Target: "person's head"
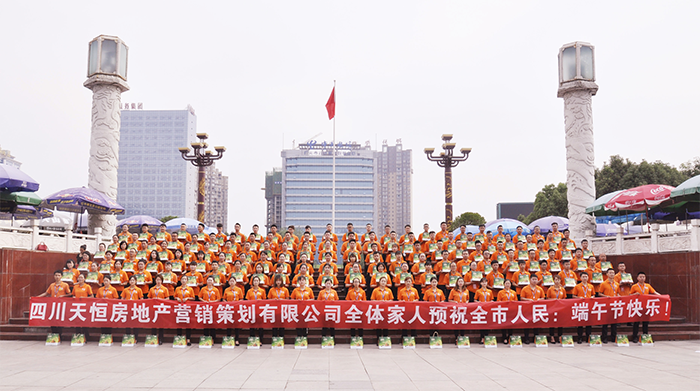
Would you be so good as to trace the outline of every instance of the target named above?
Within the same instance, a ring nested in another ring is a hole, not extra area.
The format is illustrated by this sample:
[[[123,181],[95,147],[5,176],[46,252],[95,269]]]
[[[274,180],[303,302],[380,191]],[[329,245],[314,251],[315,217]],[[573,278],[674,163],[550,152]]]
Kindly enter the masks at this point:
[[[520,260],[519,259],[518,264],[520,271],[524,271],[526,266],[526,261],[522,260]]]
[[[360,278],[356,277],[354,279],[353,277],[352,283],[354,287],[356,289],[360,287],[361,282]]]
[[[231,275],[228,282],[229,286],[232,287],[236,285],[236,277],[232,275]]]
[[[437,288],[438,282],[438,281],[437,277],[432,277],[430,281],[431,287],[433,288]]]
[[[261,274],[259,273],[263,273],[264,269],[263,265],[259,263],[257,265],[256,263],[255,269],[256,273]]]
[[[476,251],[481,251],[481,249],[482,245],[480,241],[475,241],[475,247]]]
[[[556,255],[556,250],[552,249],[549,249],[547,253],[550,260],[554,260],[554,259]]]
[[[79,285],[83,285],[85,281],[85,275],[81,274],[79,274],[77,278],[77,281]]]
[[[283,276],[280,274],[276,274],[274,278],[273,286],[280,288],[283,286]]]
[[[489,281],[485,278],[482,278],[480,281],[480,285],[482,289],[483,289],[487,288],[488,282]]]
[[[384,262],[379,262],[376,267],[378,272],[385,272],[386,268],[386,266]]]
[[[136,283],[136,277],[132,275],[129,279],[129,284],[131,287],[135,287]]]
[[[606,275],[608,279],[608,280],[613,281],[615,274],[615,273],[614,269],[610,268],[606,270]]]
[[[196,261],[192,261],[191,263],[190,261],[189,267],[191,272],[195,272],[196,270],[197,263]]]
[[[159,258],[158,253],[156,250],[152,250],[149,255],[149,261],[158,261]]]
[[[511,280],[507,279],[504,279],[504,289],[507,291],[511,289],[512,284]]]
[[[638,283],[642,284],[645,283],[646,277],[646,273],[642,271],[641,271],[637,273],[637,279]]]
[[[404,283],[407,289],[409,289],[413,287],[413,281],[411,277],[407,277],[404,281]]]
[[[383,288],[385,288],[387,284],[387,278],[386,276],[382,276],[379,281],[379,286]]]
[[[604,253],[600,253],[598,257],[600,262],[606,262],[607,260],[607,255]]]
[[[307,284],[307,277],[303,275],[300,275],[297,280],[297,282],[300,288],[305,288]]]
[[[555,286],[559,287],[561,284],[561,278],[558,274],[554,274],[556,275],[553,275],[553,281]]]
[[[530,283],[531,286],[533,287],[537,285],[538,281],[538,276],[534,274],[532,274],[529,279]]]
[[[618,265],[618,271],[622,273],[625,273],[626,271],[626,266],[624,262],[619,262]]]
[[[498,260],[492,260],[491,263],[490,262],[493,271],[497,271],[499,267],[499,263]]]
[[[105,260],[110,261],[112,261],[111,260],[113,256],[114,255],[112,251],[108,250],[105,253]]]
[[[330,279],[326,279],[324,283],[324,288],[328,291],[330,291],[332,289],[333,281]]]
[[[581,282],[584,284],[586,284],[587,283],[589,279],[589,275],[586,273],[581,273],[580,278]]]
[[[165,261],[163,265],[164,266],[164,270],[168,272],[172,271],[172,263],[169,261]]]
[[[465,282],[463,277],[459,277],[456,282],[455,285],[458,290],[463,291],[465,288]]]
[[[213,287],[214,283],[214,277],[212,276],[208,276],[206,282],[206,283],[209,288]]]
[[[71,259],[67,259],[65,263],[65,268],[70,270],[71,269],[75,266],[75,262]]]
[[[583,256],[583,250],[580,248],[576,248],[575,251],[575,257],[579,259],[581,259]]]
[[[115,260],[114,265],[114,266],[117,271],[121,270],[122,266],[122,261],[120,260]],[[97,265],[94,263],[93,263],[93,264]]]
[[[255,275],[252,279],[252,285],[257,288],[258,287],[259,287],[260,280],[259,276]]]
[[[138,270],[140,271],[144,270],[145,266],[145,261],[142,259],[137,262],[137,263]]]
[[[126,251],[128,247],[128,243],[125,241],[121,241],[119,245],[119,249],[122,251]]]
[[[162,284],[163,280],[163,279],[162,275],[158,274],[155,278],[155,282],[156,286],[160,286]]]
[[[401,269],[403,273],[408,272],[409,268],[409,267],[408,263],[404,262],[401,265]]]
[[[218,272],[219,265],[218,261],[212,261],[211,264],[212,271],[215,273]]]
[[[352,265],[352,269],[353,273],[360,273],[360,267],[359,263],[355,263]],[[330,269],[330,265],[326,265],[326,266]]]
[[[204,231],[205,225],[203,223],[199,223],[197,227],[198,231],[198,233],[203,233]]]
[[[590,268],[594,268],[596,264],[597,260],[596,260],[595,256],[592,256],[588,258],[588,265]]]
[[[111,285],[111,279],[110,275],[105,275],[103,278],[103,285],[105,288],[109,288]]]

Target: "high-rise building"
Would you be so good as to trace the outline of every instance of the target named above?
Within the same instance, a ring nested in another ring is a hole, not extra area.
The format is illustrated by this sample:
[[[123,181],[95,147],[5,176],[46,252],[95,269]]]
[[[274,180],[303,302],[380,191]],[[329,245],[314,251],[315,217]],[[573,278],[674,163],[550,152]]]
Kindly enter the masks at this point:
[[[205,168],[205,218],[204,223],[210,227],[215,227],[219,223],[223,224],[223,230],[227,233],[228,207],[228,177],[223,175],[213,164]]]
[[[367,145],[363,146],[356,143],[319,143],[311,141],[300,145],[295,149],[283,150],[281,154],[283,159],[282,176],[282,219],[284,226],[293,225],[302,228],[306,225],[310,225],[315,233],[319,234],[325,231],[327,223],[332,223],[336,232],[344,232],[346,224],[350,222],[357,226],[364,226],[367,222],[376,225],[377,204],[376,180],[377,176],[376,153]],[[333,181],[333,156],[335,150],[335,181]],[[335,193],[335,219],[333,222],[333,193]]]
[[[383,141],[382,149],[376,153],[377,157],[377,180],[379,193],[378,200],[378,215],[377,222],[382,227],[375,227],[375,230],[383,232],[383,226],[389,224],[397,232],[403,232],[403,227],[407,224],[411,224],[412,214],[412,150],[403,150],[401,139],[396,139],[396,146],[389,146],[386,140]]]
[[[283,225],[282,216],[282,168],[273,168],[273,171],[265,173],[265,197],[267,204],[266,223],[265,227],[269,229],[273,224],[279,227]]]
[[[3,150],[0,145],[0,164],[3,164],[14,167],[19,168],[21,167],[21,163],[19,161],[15,160],[15,158],[11,153],[9,150]]]
[[[179,217],[196,218],[197,168],[183,159],[177,148],[187,146],[196,141],[196,116],[193,108],[189,104],[186,110],[128,110],[126,106],[121,112],[121,122],[119,150],[118,189],[117,202],[126,209],[125,217],[136,215],[148,215],[158,218],[170,215]]]

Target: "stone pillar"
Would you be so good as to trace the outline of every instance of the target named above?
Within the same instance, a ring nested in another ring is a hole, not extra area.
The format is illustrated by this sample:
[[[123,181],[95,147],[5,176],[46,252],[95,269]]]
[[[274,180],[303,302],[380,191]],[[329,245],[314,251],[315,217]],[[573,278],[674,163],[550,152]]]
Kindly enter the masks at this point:
[[[116,201],[117,197],[117,176],[120,133],[121,93],[130,89],[125,81],[118,77],[109,75],[97,74],[92,76],[84,83],[85,87],[93,91],[93,98],[91,115],[92,121],[90,155],[88,171],[88,187],[101,192]],[[94,234],[95,228],[100,227],[103,234],[111,237],[116,232],[116,215],[88,214],[88,234]]]
[[[574,239],[579,240],[584,237],[586,230],[596,231],[595,218],[585,213],[585,209],[595,201],[594,156],[594,140],[592,114],[592,96],[596,94],[598,87],[596,83],[591,81],[576,80],[562,83],[558,91],[557,96],[564,99],[565,131],[566,137],[567,189],[569,228]]]

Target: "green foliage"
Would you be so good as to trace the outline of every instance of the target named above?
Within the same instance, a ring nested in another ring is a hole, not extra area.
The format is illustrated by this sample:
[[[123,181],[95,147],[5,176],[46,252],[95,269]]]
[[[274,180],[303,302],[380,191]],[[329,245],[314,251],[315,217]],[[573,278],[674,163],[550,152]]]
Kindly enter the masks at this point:
[[[556,186],[553,184],[546,185],[535,197],[534,207],[533,211],[521,221],[526,224],[528,224],[540,218],[552,215],[553,216],[568,216],[567,187],[565,183],[560,183]]]
[[[632,162],[628,159],[624,159],[618,155],[610,156],[610,161],[604,163],[602,168],[595,170],[596,192],[596,198],[611,192],[640,186],[648,184],[661,184],[677,186],[690,177],[692,172],[700,171],[700,159],[696,158],[695,162],[688,162],[681,166],[681,170],[670,165],[659,161],[650,163],[643,159],[641,163],[636,163]]]
[[[688,179],[698,175],[700,175],[700,157],[696,157],[696,158],[680,165],[680,169],[681,173],[685,175]]]
[[[527,218],[528,217],[522,214],[519,214],[517,218],[518,221],[525,222],[525,221]]]
[[[171,215],[160,218],[161,223],[162,222],[165,223],[171,220],[178,218],[178,216],[174,216]]]
[[[449,230],[453,230],[457,228],[462,224],[469,225],[476,225],[485,224],[486,222],[484,217],[478,213],[474,212],[464,212],[456,218],[450,225]]]

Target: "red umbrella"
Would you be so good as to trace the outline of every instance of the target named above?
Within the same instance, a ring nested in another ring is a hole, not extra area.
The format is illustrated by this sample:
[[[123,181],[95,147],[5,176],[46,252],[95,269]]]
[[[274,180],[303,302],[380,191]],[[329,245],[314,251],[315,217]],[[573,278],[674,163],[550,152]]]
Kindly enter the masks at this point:
[[[625,190],[616,195],[605,204],[605,209],[615,211],[619,210],[634,211],[638,212],[645,211],[650,207],[655,206],[669,199],[672,191],[675,187],[664,185],[650,184]]]

